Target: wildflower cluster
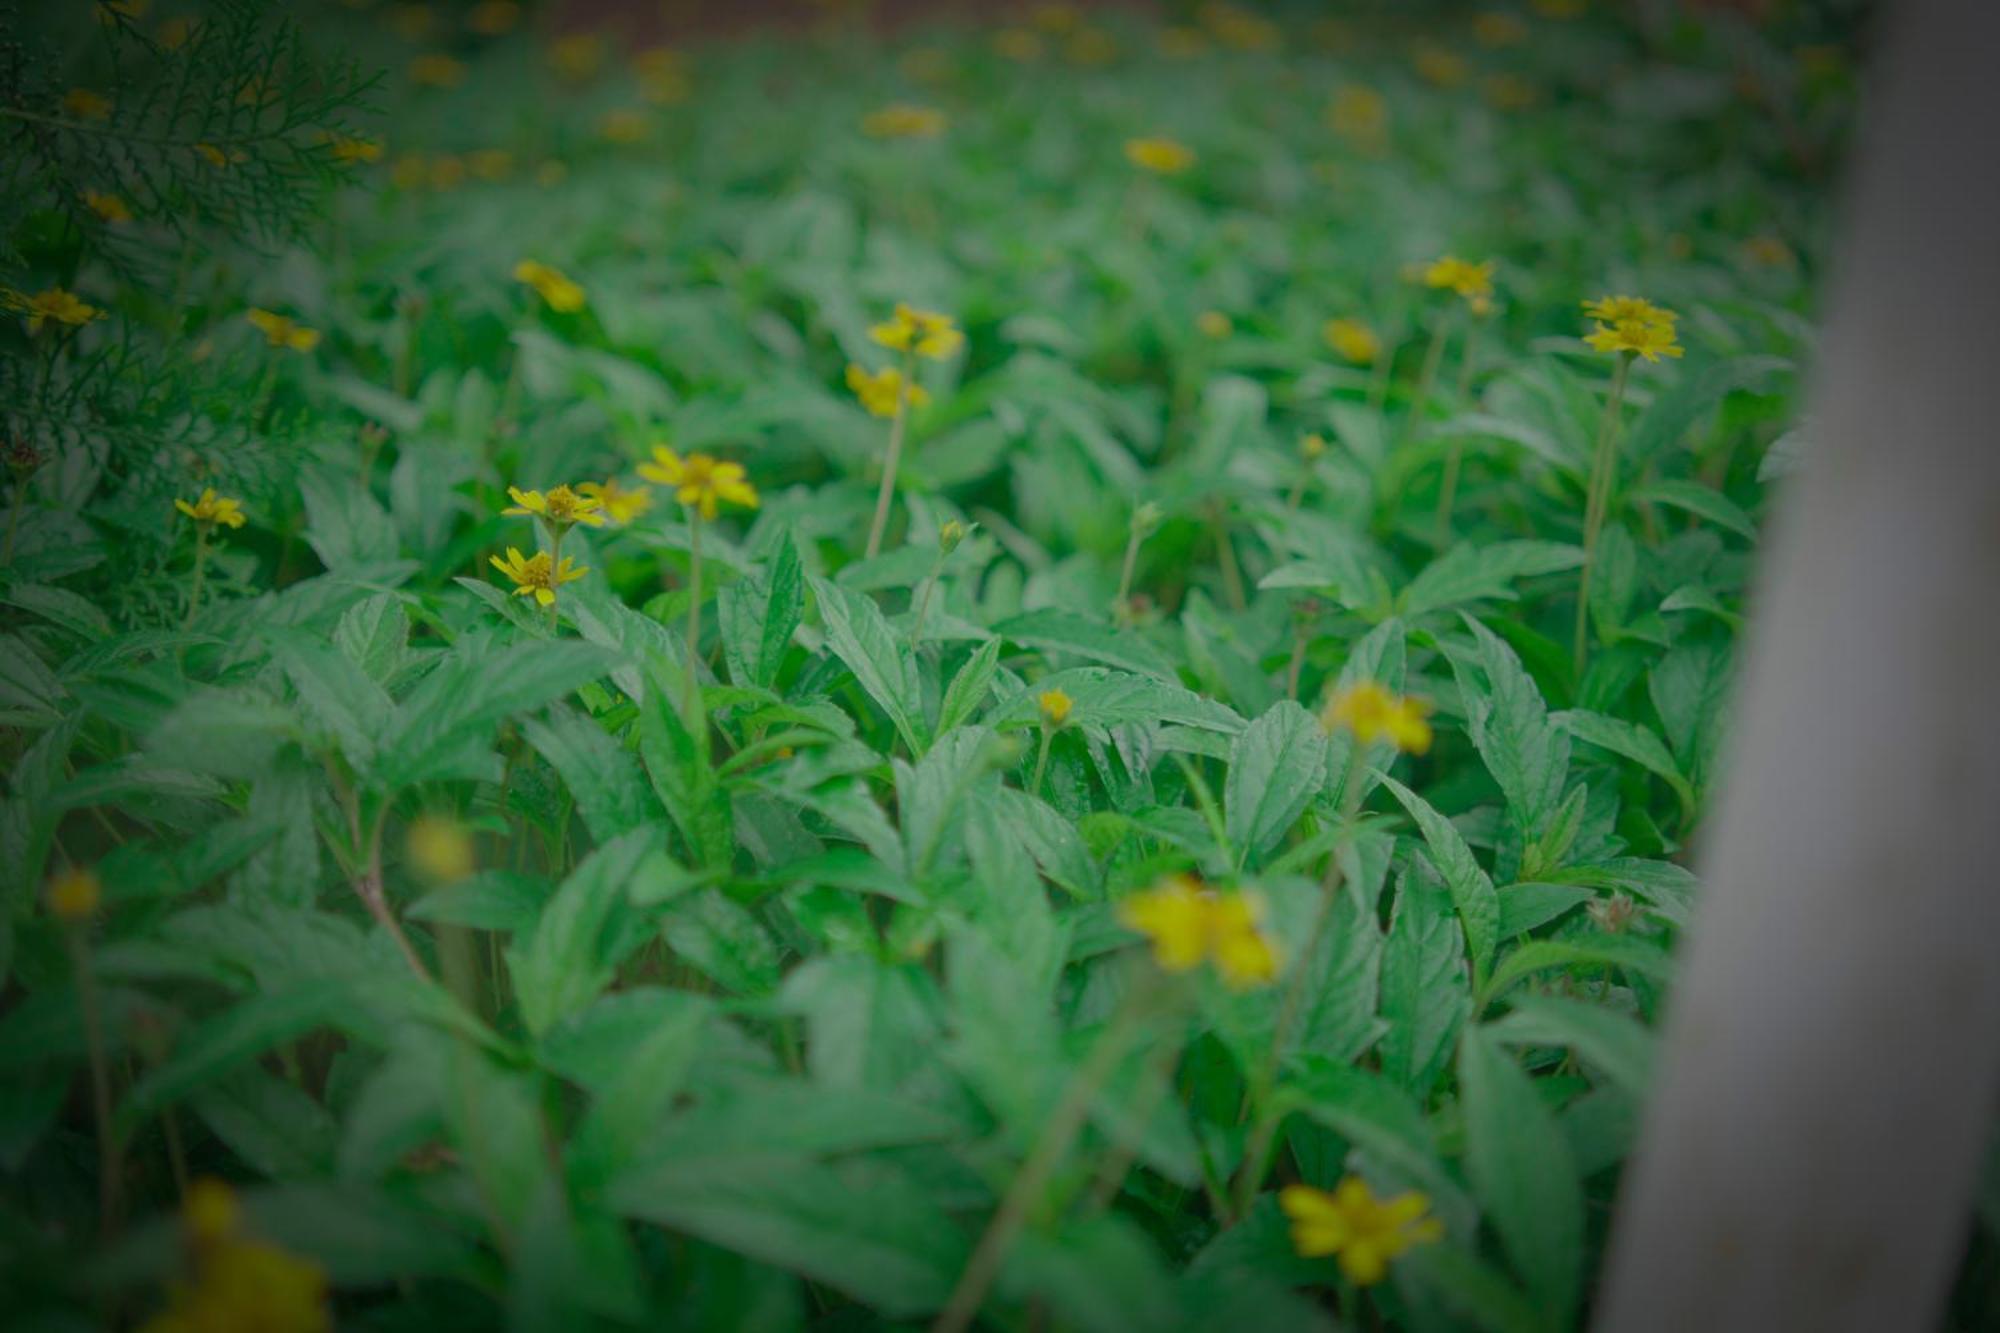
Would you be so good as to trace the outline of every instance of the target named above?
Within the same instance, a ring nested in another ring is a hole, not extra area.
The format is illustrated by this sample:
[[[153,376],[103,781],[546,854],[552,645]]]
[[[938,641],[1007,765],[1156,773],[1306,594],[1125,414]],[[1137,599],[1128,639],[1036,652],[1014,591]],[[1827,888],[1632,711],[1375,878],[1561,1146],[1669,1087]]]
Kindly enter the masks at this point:
[[[1582,304],[1585,313],[1594,323],[1584,340],[1595,351],[1641,358],[1656,363],[1662,356],[1677,358],[1684,355],[1677,338],[1677,313],[1636,296],[1608,295]]]

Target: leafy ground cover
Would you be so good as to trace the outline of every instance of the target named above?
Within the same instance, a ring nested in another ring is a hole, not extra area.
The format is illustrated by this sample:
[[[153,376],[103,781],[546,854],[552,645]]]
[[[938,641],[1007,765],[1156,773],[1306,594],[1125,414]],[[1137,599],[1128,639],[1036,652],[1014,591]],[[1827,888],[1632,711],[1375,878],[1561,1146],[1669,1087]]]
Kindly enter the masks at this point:
[[[850,23],[667,49],[495,3],[329,11],[294,31],[242,4],[202,17],[127,3],[51,21],[54,56],[0,112],[22,166],[5,215],[10,471],[0,657],[6,756],[0,1111],[7,1303],[52,1327],[214,1328],[254,1305],[277,1327],[436,1328],[1575,1328],[1584,1318],[1696,884],[1682,862],[1710,795],[1762,514],[1801,452],[1789,427],[1852,85],[1857,24],[1840,10],[1634,18],[1543,0],[1527,8],[1081,14],[1061,6],[872,36]]]

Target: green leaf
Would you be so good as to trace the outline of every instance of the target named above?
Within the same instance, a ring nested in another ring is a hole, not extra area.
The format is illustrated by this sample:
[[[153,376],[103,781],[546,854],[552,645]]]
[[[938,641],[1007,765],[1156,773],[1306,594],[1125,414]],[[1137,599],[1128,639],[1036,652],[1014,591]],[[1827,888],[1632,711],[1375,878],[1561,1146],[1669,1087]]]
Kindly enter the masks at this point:
[[[1487,1029],[1471,1026],[1461,1041],[1458,1067],[1467,1135],[1467,1173],[1478,1201],[1499,1236],[1501,1246],[1547,1320],[1560,1329],[1573,1325],[1584,1261],[1584,1206],[1581,1186],[1567,1140],[1533,1084]]]
[[[1172,667],[1161,654],[1137,634],[1079,614],[1056,608],[1043,608],[1005,619],[992,627],[994,633],[1017,644],[1050,654],[1071,656],[1171,681],[1174,677]]]
[[[996,674],[1002,639],[995,637],[984,641],[960,668],[946,689],[939,712],[937,733],[940,737],[969,720],[986,699]]]
[[[787,976],[777,1001],[782,1009],[805,1018],[810,1039],[807,1045],[808,1067],[816,1082],[832,1087],[892,1090],[926,1063],[927,1053],[934,1049],[941,1031],[935,985],[920,967],[885,963],[867,955],[847,954],[810,958]]]
[[[1086,666],[1055,672],[1009,698],[987,721],[997,729],[1034,723],[1039,716],[1038,696],[1047,690],[1060,689],[1071,697],[1073,706],[1069,725],[1099,729],[1125,724],[1175,724],[1234,735],[1246,726],[1243,719],[1226,706],[1175,685],[1147,677]]]
[[[1515,600],[1514,583],[1519,580],[1578,568],[1583,562],[1582,548],[1567,544],[1521,540],[1477,546],[1462,543],[1424,568],[1396,598],[1396,612],[1407,619],[1483,600]]]
[[[626,910],[629,888],[638,880],[670,873],[657,831],[642,827],[601,847],[562,883],[527,935],[517,938],[508,950],[510,971],[524,1023],[531,1034],[542,1035],[556,1022],[584,1007],[610,984],[622,955],[616,921]],[[625,935],[624,948],[635,947],[639,940]]]
[[[845,1292],[890,1319],[910,1319],[940,1309],[963,1266],[968,1245],[933,1193],[878,1164],[860,1159],[831,1163],[767,1158],[681,1160],[623,1176],[607,1192],[611,1206],[626,1214],[701,1237]]]
[[[828,646],[887,715],[912,753],[921,753],[924,748],[921,695],[914,659],[872,598],[821,578],[812,580],[826,628]]]
[[[1774,377],[1796,370],[1792,362],[1778,356],[1758,355],[1715,361],[1686,373],[1673,388],[1657,396],[1633,427],[1622,449],[1630,461],[1628,475],[1636,475],[1638,466],[1660,451],[1679,442],[1702,416],[1734,391],[1759,388]]]
[[[1606,935],[1582,940],[1535,940],[1521,946],[1504,959],[1481,990],[1480,1005],[1482,1009],[1530,974],[1546,968],[1576,966],[1606,968],[1623,968],[1656,981],[1668,981],[1672,972],[1671,959],[1661,946],[1635,937]]]
[[[545,722],[527,718],[521,725],[522,736],[556,769],[593,839],[605,843],[647,822],[656,808],[648,795],[646,784],[631,753],[611,738],[597,722],[572,708],[552,707]]]
[[[397,710],[388,742],[380,750],[376,773],[391,789],[447,777],[498,777],[498,765],[492,762],[491,736],[501,720],[537,709],[606,674],[615,660],[603,649],[587,643],[522,641],[505,646],[462,638],[456,650],[435,668]]]
[[[1415,820],[1429,849],[1431,860],[1444,880],[1462,924],[1473,969],[1474,986],[1478,988],[1491,967],[1498,938],[1499,904],[1494,885],[1455,826],[1426,801],[1395,779],[1384,776],[1381,780]]]
[[[1720,492],[1694,481],[1674,479],[1655,482],[1630,493],[1627,498],[1632,503],[1658,503],[1681,509],[1730,530],[1752,542],[1756,541],[1758,534],[1755,522],[1744,510]]]
[[[1552,995],[1527,995],[1513,1001],[1509,1014],[1484,1026],[1496,1041],[1535,1046],[1567,1046],[1635,1098],[1643,1099],[1649,1090],[1654,1052],[1654,1036],[1633,1018],[1598,1004]]]
[[[1555,715],[1555,719],[1578,739],[1611,751],[1635,762],[1665,780],[1680,799],[1684,816],[1692,817],[1697,799],[1693,786],[1682,773],[1664,742],[1650,728],[1586,709],[1575,709]]]
[[[1382,1074],[1420,1097],[1426,1095],[1449,1060],[1459,1032],[1471,1009],[1470,983],[1465,968],[1464,939],[1456,921],[1451,896],[1437,877],[1419,863],[1403,876],[1384,951],[1381,978],[1381,1015],[1387,1026],[1380,1044]]]
[[[732,679],[737,683],[772,687],[802,616],[804,600],[804,576],[798,552],[788,529],[767,562],[753,576],[725,585],[718,595],[718,611],[723,644]]]
[[[1236,854],[1238,867],[1256,864],[1283,837],[1328,781],[1328,744],[1316,718],[1295,702],[1280,700],[1233,739],[1224,796],[1227,837]]]
[[[1482,692],[1461,669],[1459,677],[1468,733],[1489,771],[1500,786],[1523,834],[1532,839],[1541,833],[1561,803],[1568,770],[1569,741],[1562,729],[1551,721],[1545,700],[1511,648],[1478,621],[1468,615],[1465,620],[1479,646],[1479,661],[1488,685]]]

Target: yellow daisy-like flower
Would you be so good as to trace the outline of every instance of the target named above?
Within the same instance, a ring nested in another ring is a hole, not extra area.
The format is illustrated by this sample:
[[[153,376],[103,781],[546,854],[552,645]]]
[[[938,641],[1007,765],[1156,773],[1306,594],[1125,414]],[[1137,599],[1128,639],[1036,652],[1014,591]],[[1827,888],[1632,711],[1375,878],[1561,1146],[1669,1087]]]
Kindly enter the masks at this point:
[[[332,132],[326,138],[326,143],[334,158],[342,164],[371,163],[380,159],[383,153],[383,146],[379,141]]]
[[[412,821],[407,832],[406,845],[409,861],[423,876],[434,883],[449,884],[468,878],[476,868],[476,852],[471,832],[459,820],[443,815],[424,815]]]
[[[1380,339],[1368,324],[1354,318],[1335,318],[1327,321],[1322,328],[1322,337],[1329,347],[1346,360],[1358,364],[1372,364],[1381,353]]]
[[[1583,340],[1594,350],[1609,354],[1625,354],[1639,356],[1650,362],[1657,362],[1662,356],[1678,358],[1683,355],[1673,324],[1628,318],[1611,324],[1598,323]]]
[[[1420,78],[1436,87],[1451,88],[1463,85],[1470,69],[1463,57],[1443,47],[1430,43],[1425,43],[1418,46],[1412,57],[1412,63]]]
[[[1174,139],[1163,137],[1143,137],[1126,140],[1123,151],[1132,164],[1151,173],[1162,175],[1176,175],[1188,171],[1197,161],[1195,151]]]
[[[964,339],[952,316],[916,308],[898,302],[890,321],[873,326],[870,330],[871,340],[891,350],[912,351],[927,359],[942,360],[954,354],[963,345]]]
[[[92,190],[84,190],[81,196],[86,207],[104,224],[113,225],[131,221],[133,215],[126,201],[114,194]]]
[[[73,867],[55,876],[49,884],[47,899],[50,912],[59,920],[67,922],[83,921],[95,914],[102,900],[102,884],[91,870]]]
[[[75,119],[95,121],[107,119],[114,108],[110,99],[92,90],[80,87],[71,89],[61,100],[61,109]]]
[[[1349,1175],[1331,1193],[1297,1183],[1280,1190],[1280,1206],[1291,1221],[1291,1234],[1295,1250],[1304,1257],[1336,1256],[1346,1278],[1357,1286],[1371,1286],[1386,1277],[1390,1262],[1417,1245],[1439,1241],[1445,1235],[1441,1222],[1429,1215],[1430,1200],[1421,1193],[1411,1192],[1385,1199],[1377,1197],[1362,1178]]]
[[[591,527],[601,527],[605,521],[600,500],[578,492],[567,485],[559,485],[546,493],[510,486],[508,494],[516,503],[502,511],[506,516],[532,516],[544,520],[559,530],[578,524]]]
[[[444,89],[457,88],[467,77],[467,67],[462,61],[443,53],[428,53],[414,57],[408,68],[408,76],[412,82],[421,87]]]
[[[237,499],[218,496],[213,488],[206,488],[194,502],[176,498],[174,504],[178,511],[198,524],[213,526],[218,525],[236,529],[245,525],[247,519]]]
[[[1472,263],[1448,254],[1423,267],[1420,278],[1427,287],[1438,290],[1449,290],[1466,300],[1478,311],[1483,303],[1490,304],[1495,260]]]
[[[900,370],[890,367],[871,373],[859,365],[849,364],[845,375],[846,383],[869,413],[878,417],[891,418],[898,414],[900,403],[914,408],[921,407],[931,401],[927,390],[913,381],[906,381]]]
[[[245,319],[264,334],[270,346],[284,348],[303,353],[312,352],[320,342],[321,334],[316,330],[300,325],[290,317],[260,308],[253,308],[245,313]]]
[[[1196,326],[1204,336],[1213,340],[1220,340],[1228,337],[1234,331],[1233,321],[1226,313],[1216,310],[1205,310],[1196,317]]]
[[[619,526],[627,525],[650,510],[652,505],[652,493],[646,486],[626,487],[614,478],[601,483],[587,482],[576,488],[584,497],[597,501],[600,511],[611,524]]]
[[[696,507],[703,520],[715,519],[720,501],[755,509],[759,503],[757,492],[747,481],[742,464],[718,460],[708,454],[694,453],[684,458],[665,445],[655,445],[652,451],[654,461],[640,465],[639,472],[644,479],[675,489],[675,498],[679,503]]]
[[[1363,680],[1336,692],[1321,713],[1321,726],[1329,733],[1340,728],[1352,733],[1364,747],[1385,739],[1406,753],[1424,754],[1433,740],[1432,728],[1426,718],[1429,706],[1419,699],[1395,694],[1373,680]]]
[[[1627,295],[1608,295],[1581,303],[1585,314],[1593,320],[1608,323],[1615,323],[1631,320],[1660,323],[1671,326],[1677,322],[1678,314],[1670,309],[1656,305],[1645,299]]]
[[[194,1259],[194,1281],[171,1284],[166,1309],[139,1327],[140,1333],[203,1333],[223,1329],[255,1329],[270,1333],[331,1333],[333,1323],[327,1304],[326,1276],[317,1266],[240,1233],[241,1210],[232,1189],[216,1180],[201,1180],[190,1187],[183,1204],[183,1223]]]
[[[880,139],[933,139],[943,134],[947,126],[947,116],[937,108],[907,103],[893,103],[868,113],[862,120],[862,130],[868,137]]]
[[[517,263],[512,272],[515,279],[532,287],[550,308],[560,313],[573,313],[584,308],[587,299],[586,290],[555,268],[532,259],[523,259]]]
[[[572,557],[562,556],[560,567],[556,566],[547,551],[538,551],[532,556],[525,558],[517,548],[507,547],[506,558],[490,557],[491,563],[516,585],[514,595],[534,598],[538,604],[546,607],[556,603],[558,586],[582,578],[588,571],[588,567],[576,567]]]
[[[1186,875],[1173,875],[1151,889],[1124,899],[1117,907],[1119,923],[1149,938],[1156,964],[1169,973],[1186,973],[1208,962],[1230,989],[1245,990],[1274,981],[1280,971],[1277,951],[1261,929],[1262,901],[1252,893],[1218,894]]]
[[[6,288],[0,288],[0,306],[25,316],[29,334],[37,334],[50,321],[66,327],[79,327],[103,316],[102,310],[83,301],[74,294],[61,287],[50,287],[32,295]]]
[[[1051,689],[1040,694],[1037,701],[1043,722],[1051,729],[1060,729],[1065,725],[1073,710],[1073,699],[1060,689]]]

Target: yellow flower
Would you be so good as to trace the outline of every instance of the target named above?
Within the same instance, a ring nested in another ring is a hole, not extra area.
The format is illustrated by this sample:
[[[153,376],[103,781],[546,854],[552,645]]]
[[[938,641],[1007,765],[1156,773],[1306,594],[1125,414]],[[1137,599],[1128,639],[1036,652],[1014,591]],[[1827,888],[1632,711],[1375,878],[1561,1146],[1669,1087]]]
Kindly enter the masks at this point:
[[[1431,43],[1422,43],[1414,52],[1412,61],[1418,75],[1433,86],[1448,88],[1461,85],[1467,77],[1468,67],[1464,58],[1449,50]]]
[[[1063,3],[1046,3],[1037,6],[1029,16],[1030,22],[1043,31],[1058,34],[1074,31],[1081,24],[1082,16],[1075,6]]]
[[[83,301],[72,293],[60,287],[51,287],[30,296],[9,288],[0,288],[0,306],[27,316],[27,329],[30,334],[38,333],[51,319],[62,326],[79,327],[103,316],[104,311]]]
[[[114,104],[106,97],[92,90],[80,87],[71,89],[62,99],[60,104],[63,111],[76,119],[93,121],[108,119]]]
[[[1158,53],[1168,59],[1187,59],[1199,57],[1208,51],[1208,38],[1198,29],[1185,26],[1168,26],[1159,32],[1157,42]]]
[[[462,186],[468,173],[464,160],[455,154],[441,154],[431,160],[428,169],[428,182],[433,189],[440,192],[447,192]]]
[[[1193,150],[1173,139],[1162,137],[1147,137],[1126,140],[1123,151],[1130,162],[1147,171],[1162,175],[1175,175],[1185,172],[1194,165],[1197,156]]]
[[[251,308],[245,315],[246,320],[262,332],[270,346],[287,348],[303,353],[312,352],[322,337],[318,331],[299,325],[290,317],[260,308]]]
[[[469,830],[456,819],[439,815],[424,815],[412,821],[407,832],[406,845],[410,863],[427,879],[440,884],[454,883],[470,876],[476,868],[475,848]]]
[[[1324,456],[1328,448],[1328,444],[1324,437],[1316,433],[1302,436],[1298,447],[1300,455],[1308,461],[1316,460]]]
[[[556,40],[549,48],[548,57],[551,66],[560,77],[575,82],[582,82],[594,76],[603,64],[607,49],[606,42],[600,34],[581,31]]]
[[[592,482],[583,483],[576,489],[584,496],[598,502],[601,511],[611,524],[625,526],[651,509],[652,496],[649,488],[642,486],[626,488],[613,478],[601,484]]]
[[[995,33],[992,42],[994,52],[1004,58],[1019,62],[1031,62],[1039,59],[1043,52],[1043,42],[1036,33],[1022,28],[1004,28]]]
[[[1358,364],[1372,364],[1380,354],[1380,340],[1365,322],[1350,318],[1333,318],[1322,326],[1322,337],[1329,347],[1345,359]]]
[[[1684,353],[1677,341],[1677,313],[1636,296],[1610,295],[1582,303],[1585,314],[1594,321],[1593,329],[1583,340],[1595,350],[1606,353],[1636,355],[1656,363],[1661,356],[1680,357]]]
[[[1115,38],[1105,30],[1093,27],[1079,30],[1065,40],[1063,51],[1065,58],[1075,65],[1086,67],[1097,67],[1107,65],[1115,61],[1120,51]]]
[[[120,196],[94,190],[86,190],[82,192],[83,203],[103,223],[109,225],[129,222],[133,216],[127,203]]]
[[[466,27],[474,33],[485,36],[498,36],[513,30],[519,23],[522,16],[522,6],[514,0],[482,0],[467,12]]]
[[[1037,701],[1044,724],[1052,729],[1060,729],[1065,725],[1073,710],[1073,699],[1060,689],[1051,689],[1040,694]]]
[[[177,510],[198,524],[212,526],[217,524],[234,529],[241,528],[248,521],[237,499],[218,496],[213,488],[205,488],[196,501],[192,502],[177,498],[174,503]]]
[[[140,1333],[213,1333],[217,1330],[257,1330],[261,1333],[331,1333],[333,1325],[327,1305],[326,1278],[319,1268],[276,1247],[239,1235],[240,1209],[231,1190],[219,1182],[204,1179],[191,1186],[183,1205],[183,1220],[192,1245],[195,1280],[171,1284],[167,1308],[140,1326]]]
[[[719,500],[754,509],[760,504],[757,492],[747,481],[742,464],[717,460],[708,454],[694,453],[683,458],[664,444],[652,447],[653,461],[639,465],[639,473],[646,480],[674,488],[677,503],[695,506],[703,519],[712,520],[717,516]]]
[[[642,141],[649,133],[650,123],[644,112],[629,108],[608,110],[599,120],[597,127],[600,137],[609,142],[619,144],[630,144]]]
[[[533,516],[545,520],[559,530],[575,524],[596,527],[602,526],[605,520],[599,499],[581,495],[567,485],[559,485],[546,493],[509,486],[509,495],[516,503],[502,511],[507,516]]]
[[[929,402],[929,394],[923,387],[911,381],[906,383],[901,371],[891,366],[871,374],[859,365],[849,364],[845,376],[847,385],[868,412],[878,417],[891,418],[897,415],[901,404],[907,403],[911,407],[921,407]]]
[[[1120,923],[1150,939],[1156,964],[1169,973],[1188,973],[1208,961],[1230,989],[1245,990],[1274,981],[1280,968],[1276,950],[1261,930],[1262,902],[1249,893],[1218,894],[1185,875],[1173,875],[1147,891],[1125,898],[1116,909]]]
[[[1421,278],[1425,285],[1433,289],[1452,291],[1464,299],[1475,314],[1485,314],[1491,309],[1493,288],[1492,279],[1496,261],[1489,260],[1474,264],[1446,254],[1422,269]]]
[[[517,548],[507,547],[506,558],[490,557],[491,563],[515,584],[515,596],[531,596],[543,607],[555,604],[558,586],[582,578],[588,571],[588,567],[575,567],[573,557],[563,556],[559,568],[555,565],[547,551],[538,551],[531,557],[524,558]]]
[[[1346,85],[1336,93],[1326,112],[1327,122],[1334,131],[1358,146],[1371,150],[1377,149],[1381,146],[1389,121],[1388,105],[1384,96],[1372,88],[1361,85]]]
[[[1792,267],[1796,262],[1796,256],[1784,240],[1775,234],[1763,233],[1746,241],[1743,246],[1743,253],[1751,262],[1768,267]]]
[[[907,103],[892,103],[870,112],[862,119],[862,131],[870,137],[880,139],[935,139],[945,131],[947,120],[943,112],[935,108]]]
[[[920,356],[935,360],[943,360],[954,354],[963,344],[964,339],[952,316],[915,308],[903,303],[897,303],[891,320],[871,327],[870,336],[875,343],[892,350],[913,351]]]
[[[1337,729],[1347,729],[1364,747],[1386,739],[1399,750],[1413,754],[1425,754],[1434,736],[1426,717],[1428,706],[1422,701],[1411,697],[1395,695],[1377,682],[1364,680],[1335,693],[1321,713],[1321,725],[1329,733]]]
[[[1428,1215],[1431,1202],[1423,1193],[1411,1192],[1385,1199],[1378,1198],[1361,1178],[1349,1175],[1330,1193],[1299,1183],[1280,1190],[1280,1206],[1290,1219],[1293,1244],[1299,1255],[1310,1257],[1335,1255],[1346,1278],[1357,1286],[1371,1286],[1385,1278],[1390,1262],[1416,1245],[1440,1240],[1444,1233],[1441,1222]]]
[[[966,527],[959,519],[948,519],[940,524],[939,537],[939,546],[941,554],[948,555],[955,551],[969,533]]]
[[[473,151],[465,155],[465,164],[469,173],[477,179],[490,182],[504,179],[511,173],[514,163],[513,155],[509,150],[488,148]]]
[[[1517,45],[1526,40],[1528,34],[1526,25],[1516,16],[1505,12],[1495,11],[1480,14],[1474,18],[1472,25],[1473,36],[1480,45],[1491,48],[1500,48]]]
[[[97,876],[90,870],[73,867],[55,876],[51,881],[48,890],[48,904],[50,912],[58,919],[67,922],[75,922],[87,919],[97,911],[102,898],[102,886]]]
[[[326,139],[327,144],[337,162],[345,164],[375,162],[381,158],[383,151],[380,141],[331,132]]]
[[[1207,310],[1200,313],[1196,319],[1197,328],[1205,336],[1215,341],[1228,337],[1233,331],[1233,322],[1226,313],[1216,310]]]
[[[467,69],[464,63],[451,56],[440,53],[426,53],[413,59],[408,68],[408,77],[420,87],[447,89],[458,87],[466,79]]]
[[[554,268],[533,259],[522,259],[513,269],[513,278],[532,287],[552,310],[562,313],[571,313],[581,310],[586,302],[586,292],[582,287]]]

